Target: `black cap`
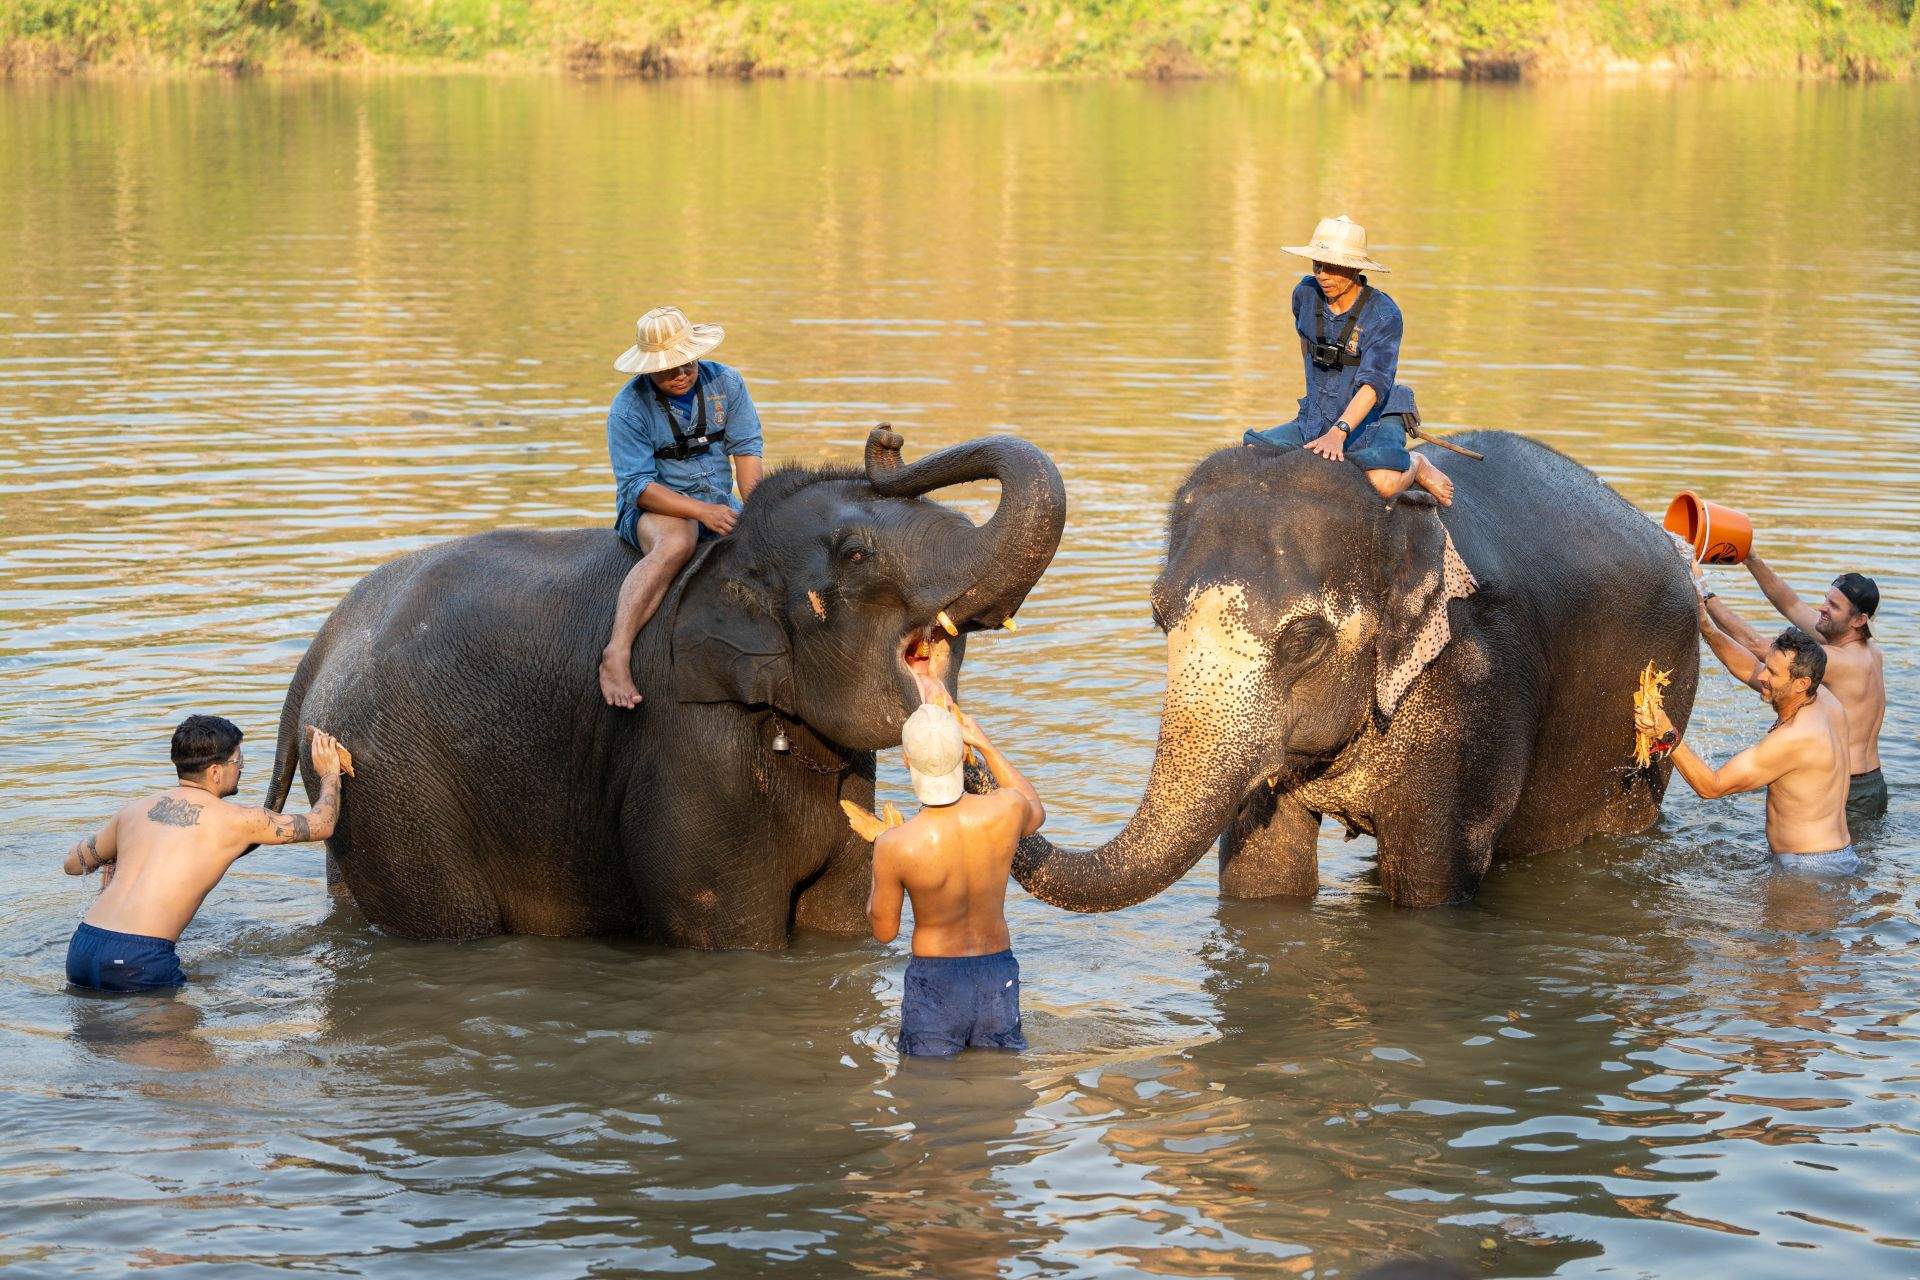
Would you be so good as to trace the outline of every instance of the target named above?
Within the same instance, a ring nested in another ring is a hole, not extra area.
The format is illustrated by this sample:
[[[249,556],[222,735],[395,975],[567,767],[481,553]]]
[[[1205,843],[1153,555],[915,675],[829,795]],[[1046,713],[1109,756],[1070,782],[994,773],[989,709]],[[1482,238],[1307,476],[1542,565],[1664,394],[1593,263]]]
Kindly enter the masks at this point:
[[[1833,586],[1841,592],[1858,612],[1871,619],[1877,610],[1880,596],[1875,580],[1857,572],[1847,572],[1834,580]]]

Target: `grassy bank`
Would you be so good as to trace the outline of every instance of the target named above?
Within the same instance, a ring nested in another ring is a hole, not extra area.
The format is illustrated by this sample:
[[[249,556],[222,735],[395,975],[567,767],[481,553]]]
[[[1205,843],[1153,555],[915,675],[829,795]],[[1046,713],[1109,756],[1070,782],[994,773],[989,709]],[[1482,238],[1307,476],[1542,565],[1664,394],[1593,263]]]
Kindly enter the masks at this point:
[[[610,0],[0,0],[0,69],[17,74],[95,69],[286,69],[319,65],[561,67],[580,73],[643,75],[922,75],[1255,76],[1300,79],[1357,76],[1512,76],[1629,71],[1826,78],[1908,77],[1920,63],[1920,17],[1915,0],[1357,0]]]

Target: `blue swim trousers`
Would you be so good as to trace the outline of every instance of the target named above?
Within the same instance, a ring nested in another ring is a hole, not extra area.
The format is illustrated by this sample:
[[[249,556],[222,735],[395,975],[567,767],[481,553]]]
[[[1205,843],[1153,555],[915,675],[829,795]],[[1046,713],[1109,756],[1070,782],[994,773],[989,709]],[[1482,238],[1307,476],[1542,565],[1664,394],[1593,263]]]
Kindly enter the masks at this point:
[[[70,942],[66,962],[67,980],[76,986],[117,993],[159,990],[181,986],[186,981],[173,942],[166,939],[102,929],[83,922],[78,926]]]
[[[1406,433],[1402,416],[1396,413],[1382,416],[1365,423],[1349,434],[1345,443],[1344,458],[1364,471],[1381,470],[1404,472],[1414,464],[1406,446]],[[1327,424],[1309,424],[1303,419],[1296,420],[1261,431],[1248,430],[1242,438],[1245,443],[1266,446],[1283,450],[1302,448],[1325,432]]]
[[[1020,1050],[1028,1048],[1022,1030],[1019,996],[1019,966],[1011,950],[988,955],[964,957],[913,957],[906,972],[899,1049],[903,1055],[950,1057],[969,1047]]]
[[[1836,851],[1806,854],[1772,854],[1771,860],[1774,870],[1784,873],[1826,877],[1848,876],[1860,870],[1860,862],[1855,849],[1850,845]]]

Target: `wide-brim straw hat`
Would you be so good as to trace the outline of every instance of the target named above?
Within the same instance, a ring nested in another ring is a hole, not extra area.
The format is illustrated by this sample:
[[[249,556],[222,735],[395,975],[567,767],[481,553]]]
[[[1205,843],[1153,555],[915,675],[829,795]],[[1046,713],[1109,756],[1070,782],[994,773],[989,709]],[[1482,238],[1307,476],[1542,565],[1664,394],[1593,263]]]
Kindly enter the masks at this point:
[[[642,374],[666,370],[690,363],[715,349],[725,337],[723,327],[713,324],[692,324],[678,307],[661,307],[649,311],[636,321],[637,341],[614,362],[614,367],[623,373]]]
[[[1370,257],[1367,250],[1367,237],[1365,228],[1344,215],[1323,219],[1317,224],[1310,243],[1298,246],[1283,246],[1283,252],[1315,260],[1357,269],[1387,272],[1391,269]]]

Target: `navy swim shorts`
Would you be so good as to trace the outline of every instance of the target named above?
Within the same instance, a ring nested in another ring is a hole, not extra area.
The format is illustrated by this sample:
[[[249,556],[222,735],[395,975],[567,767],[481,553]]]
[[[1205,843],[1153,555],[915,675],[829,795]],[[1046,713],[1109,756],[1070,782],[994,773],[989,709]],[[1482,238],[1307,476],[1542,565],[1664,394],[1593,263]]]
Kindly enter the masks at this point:
[[[162,938],[111,931],[81,922],[70,941],[66,965],[68,981],[76,986],[117,993],[161,990],[180,986],[186,981],[172,941]]]
[[[1028,1048],[1022,1030],[1019,996],[1019,966],[1011,950],[988,955],[961,957],[913,957],[906,972],[899,1049],[903,1055],[949,1057],[968,1047],[1022,1050]]]
[[[1851,776],[1847,801],[1847,816],[1850,824],[1860,823],[1884,816],[1888,810],[1889,791],[1880,767]]]

